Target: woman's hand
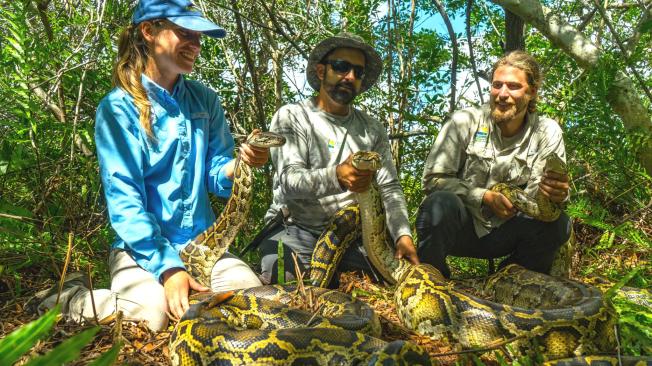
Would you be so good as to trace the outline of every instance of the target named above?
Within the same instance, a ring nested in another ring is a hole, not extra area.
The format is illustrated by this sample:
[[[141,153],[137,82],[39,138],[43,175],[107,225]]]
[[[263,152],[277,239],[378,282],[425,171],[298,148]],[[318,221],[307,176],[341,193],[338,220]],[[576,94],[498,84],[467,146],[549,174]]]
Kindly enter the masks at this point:
[[[240,153],[240,157],[244,162],[250,166],[258,168],[263,166],[269,159],[269,147],[259,147],[248,144],[246,142],[241,145],[239,149]],[[254,129],[250,135],[250,137],[260,132],[260,129]]]
[[[258,147],[250,145],[245,142],[239,146],[239,158],[245,163],[250,166],[258,168],[263,166],[269,159],[269,147]],[[226,171],[226,175],[230,180],[234,179],[235,164],[237,159],[232,159],[225,167]],[[261,130],[255,129],[250,136],[254,135],[260,132]]]
[[[164,272],[162,276],[164,289],[168,307],[169,316],[176,320],[180,319],[189,307],[189,303],[188,299],[190,290],[194,290],[200,292],[205,292],[211,290],[198,282],[182,268],[171,268]]]
[[[241,145],[239,149],[240,153],[240,157],[243,162],[250,166],[258,168],[263,166],[269,159],[269,148],[265,148],[253,146],[245,143]]]

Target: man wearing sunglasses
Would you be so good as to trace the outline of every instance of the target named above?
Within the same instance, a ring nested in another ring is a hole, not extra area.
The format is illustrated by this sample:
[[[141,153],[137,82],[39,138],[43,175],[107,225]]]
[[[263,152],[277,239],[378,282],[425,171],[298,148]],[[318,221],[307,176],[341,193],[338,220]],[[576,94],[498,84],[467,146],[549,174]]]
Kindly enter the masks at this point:
[[[418,264],[408,221],[406,204],[391,157],[387,133],[380,122],[351,105],[355,98],[373,86],[382,71],[382,62],[378,53],[358,36],[348,33],[341,33],[322,41],[311,51],[306,72],[309,85],[318,91],[317,95],[295,104],[284,105],[273,117],[271,130],[286,136],[286,144],[272,152],[271,157],[275,168],[273,202],[266,216],[268,222],[281,222],[261,241],[262,275],[263,282],[277,283],[278,249],[279,240],[285,245],[284,256],[285,279],[294,279],[294,266],[291,254],[296,253],[300,271],[308,270],[315,243],[336,211],[354,202],[354,192],[366,191],[374,177],[373,172],[355,169],[351,164],[351,155],[360,150],[377,151],[383,158],[383,166],[375,176],[387,214],[387,223],[396,247],[397,255]],[[358,270],[374,274],[360,246],[352,245],[344,255],[338,269],[344,271]]]
[[[524,188],[531,197],[540,190],[553,201],[559,203],[568,199],[569,191],[568,176],[544,171],[546,157],[553,153],[565,160],[565,150],[561,129],[555,121],[539,115],[536,110],[537,94],[542,79],[539,64],[531,55],[521,51],[515,51],[500,59],[493,65],[490,92],[490,103],[484,106],[467,108],[454,113],[439,133],[426,162],[423,174],[423,186],[427,196],[420,207],[416,223],[419,240],[419,255],[422,261],[432,264],[448,278],[451,274],[446,262],[447,255],[481,258],[495,258],[507,256],[499,266],[515,263],[535,271],[546,273],[550,271],[556,251],[570,236],[570,220],[564,212],[555,222],[541,222],[518,212],[509,200],[501,194],[488,189],[497,183],[508,183]]]

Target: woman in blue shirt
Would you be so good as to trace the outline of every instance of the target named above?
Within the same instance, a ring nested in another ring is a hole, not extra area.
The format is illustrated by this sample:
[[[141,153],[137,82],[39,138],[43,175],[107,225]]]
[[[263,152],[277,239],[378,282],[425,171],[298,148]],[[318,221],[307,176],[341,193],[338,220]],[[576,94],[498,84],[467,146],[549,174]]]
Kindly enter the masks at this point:
[[[96,312],[99,320],[121,309],[126,318],[146,320],[153,330],[163,329],[167,324],[167,314],[178,318],[187,310],[189,290],[204,291],[210,290],[193,279],[185,269],[179,254],[185,243],[209,227],[215,219],[208,196],[209,192],[224,198],[230,196],[234,169],[233,143],[217,93],[197,82],[185,79],[183,75],[191,72],[201,49],[200,38],[202,34],[216,38],[225,37],[225,30],[206,19],[188,0],[140,0],[134,12],[131,25],[124,30],[119,41],[118,59],[113,74],[114,88],[99,104],[96,116],[96,142],[101,175],[111,223],[117,235],[110,258],[111,290],[94,290],[92,296],[96,306],[93,312],[90,292],[79,276],[71,275],[61,296],[62,312],[79,322],[93,318]],[[261,285],[258,278],[244,262],[228,253],[217,262],[212,275],[212,290],[217,291]],[[258,168],[268,161],[269,151],[244,144],[239,149],[243,162]],[[55,300],[50,295],[39,307],[40,311],[52,306]]]

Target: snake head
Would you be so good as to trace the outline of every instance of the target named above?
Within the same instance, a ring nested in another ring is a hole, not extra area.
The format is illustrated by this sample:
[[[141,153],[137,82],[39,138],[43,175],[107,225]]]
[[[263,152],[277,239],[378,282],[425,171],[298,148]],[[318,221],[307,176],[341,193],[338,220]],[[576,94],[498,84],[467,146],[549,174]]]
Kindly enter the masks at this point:
[[[256,147],[268,148],[271,147],[278,147],[284,145],[286,141],[285,137],[279,134],[273,132],[265,131],[261,131],[257,133],[252,134],[247,137],[246,143]]]
[[[555,153],[552,153],[546,157],[546,161],[544,169],[544,172],[552,171],[559,174],[563,175],[567,174],[567,167],[565,162]]]
[[[363,170],[369,170],[376,171],[381,168],[381,158],[380,154],[374,151],[359,151],[355,153],[354,152],[351,163],[356,169]]]

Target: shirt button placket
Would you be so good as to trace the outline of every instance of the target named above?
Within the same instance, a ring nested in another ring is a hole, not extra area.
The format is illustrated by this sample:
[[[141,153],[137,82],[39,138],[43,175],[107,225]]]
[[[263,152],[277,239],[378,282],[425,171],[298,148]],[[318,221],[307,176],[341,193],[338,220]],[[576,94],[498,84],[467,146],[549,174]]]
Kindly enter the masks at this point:
[[[189,170],[191,169],[189,158],[189,136],[185,119],[181,119],[179,122],[179,133],[181,145],[182,165],[182,199],[183,220],[181,225],[184,229],[188,229],[192,228],[191,206],[190,199],[192,183],[190,180]]]

